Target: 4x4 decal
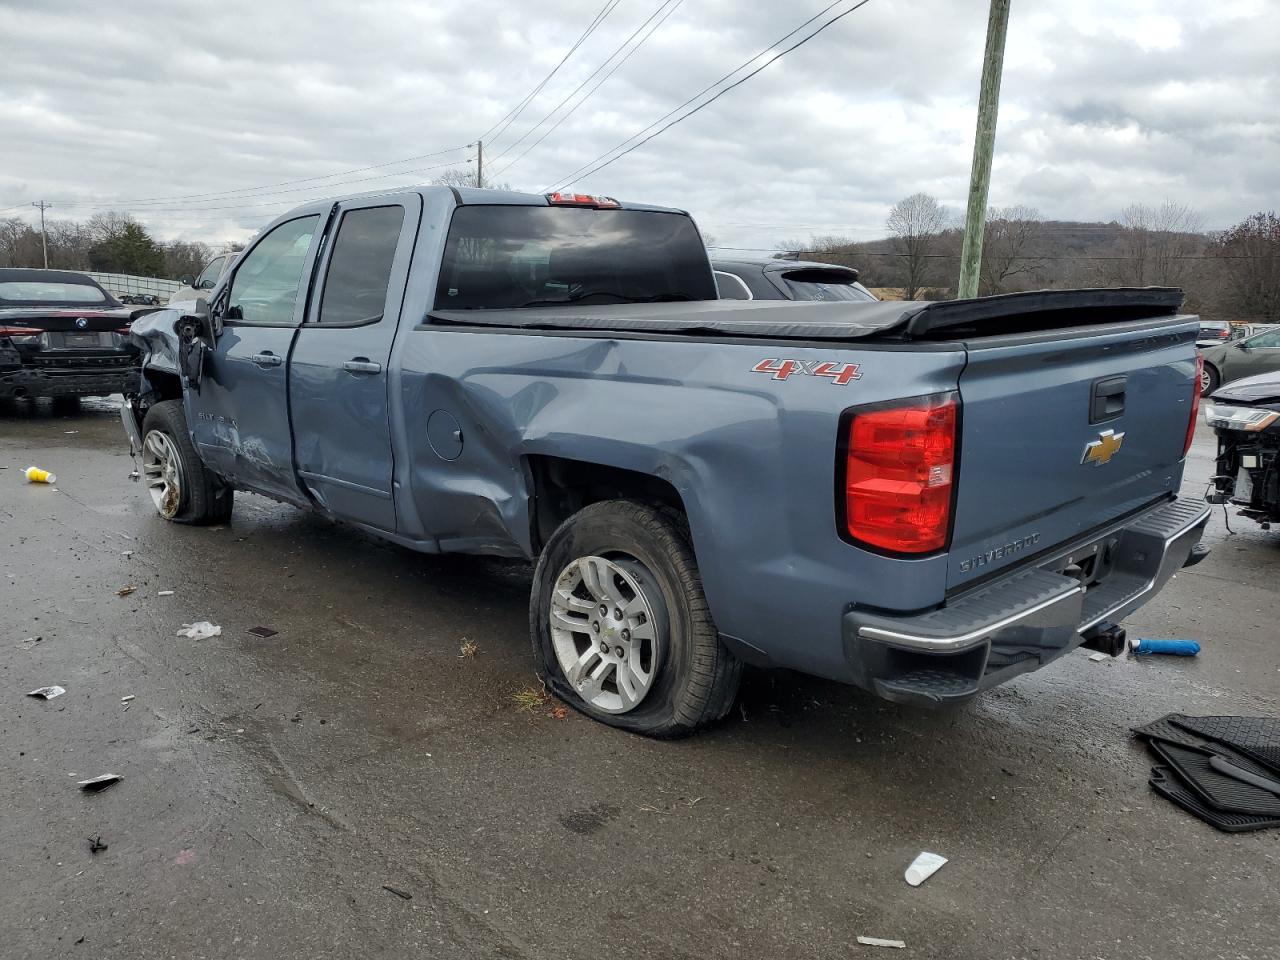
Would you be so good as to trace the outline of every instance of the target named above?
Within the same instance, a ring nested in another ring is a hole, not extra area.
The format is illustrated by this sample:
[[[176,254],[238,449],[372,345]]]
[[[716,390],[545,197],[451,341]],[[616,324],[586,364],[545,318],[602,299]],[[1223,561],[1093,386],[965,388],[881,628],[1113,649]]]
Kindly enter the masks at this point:
[[[770,374],[774,380],[786,381],[791,375],[804,375],[830,378],[833,384],[846,385],[850,382],[861,378],[859,365],[855,363],[840,363],[829,361],[803,360],[769,358],[760,361],[752,368],[752,372]]]

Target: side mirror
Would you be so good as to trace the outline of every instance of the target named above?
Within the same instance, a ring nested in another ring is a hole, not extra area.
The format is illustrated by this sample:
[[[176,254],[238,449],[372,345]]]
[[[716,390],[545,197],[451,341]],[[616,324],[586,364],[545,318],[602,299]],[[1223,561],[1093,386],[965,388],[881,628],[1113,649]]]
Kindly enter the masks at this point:
[[[213,279],[208,279],[201,282],[198,289],[212,289],[216,285],[216,281]]]
[[[191,287],[194,283],[194,278],[190,275],[183,275],[179,281],[184,287]]]
[[[1244,341],[1240,341],[1236,343],[1236,347],[1241,350],[1246,352],[1252,349],[1251,345]]]

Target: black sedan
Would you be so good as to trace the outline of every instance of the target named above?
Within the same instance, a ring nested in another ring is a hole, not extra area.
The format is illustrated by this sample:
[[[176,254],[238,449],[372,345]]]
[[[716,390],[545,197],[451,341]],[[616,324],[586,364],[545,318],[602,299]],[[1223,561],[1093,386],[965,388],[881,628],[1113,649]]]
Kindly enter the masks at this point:
[[[137,386],[139,350],[128,341],[128,327],[134,316],[147,311],[125,307],[93,279],[81,273],[55,270],[0,268],[0,398],[102,396]]]
[[[712,262],[720,297],[724,299],[815,301],[876,301],[876,297],[858,282],[859,272],[849,267],[825,263],[782,259],[754,259],[750,258],[724,259],[716,258]]]

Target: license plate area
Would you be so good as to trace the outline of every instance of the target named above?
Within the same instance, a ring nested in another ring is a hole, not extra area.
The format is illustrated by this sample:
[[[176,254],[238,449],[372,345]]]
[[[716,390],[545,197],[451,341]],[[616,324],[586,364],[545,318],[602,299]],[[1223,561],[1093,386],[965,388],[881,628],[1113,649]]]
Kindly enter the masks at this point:
[[[88,333],[65,333],[58,335],[62,343],[52,343],[51,346],[57,346],[72,349],[96,348],[102,345],[100,334],[95,332]]]

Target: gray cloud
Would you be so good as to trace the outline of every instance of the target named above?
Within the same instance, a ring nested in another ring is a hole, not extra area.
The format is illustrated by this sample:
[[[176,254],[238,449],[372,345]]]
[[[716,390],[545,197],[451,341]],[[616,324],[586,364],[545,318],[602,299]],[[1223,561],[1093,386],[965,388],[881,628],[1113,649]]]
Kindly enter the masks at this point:
[[[162,235],[213,240],[242,238],[293,203],[312,198],[427,180],[470,154],[461,147],[498,120],[551,69],[598,9],[602,0],[546,0],[535,7],[491,0],[274,3],[134,0],[105,16],[88,0],[33,0],[0,5],[0,130],[4,131],[0,208],[42,198],[55,201],[54,215],[83,218],[102,206],[130,209]],[[986,0],[875,0],[672,131],[576,185],[599,192],[686,207],[725,245],[764,246],[818,232],[874,237],[896,199],[922,189],[959,209],[966,194]],[[1201,210],[1209,227],[1224,226],[1257,209],[1274,207],[1280,191],[1280,70],[1274,56],[1280,8],[1269,0],[1229,0],[1211,5],[1185,0],[1043,0],[1013,7],[992,196],[994,204],[1032,203],[1054,219],[1113,219],[1126,203],[1176,198]],[[584,106],[509,170],[502,169],[544,131],[500,157],[500,153],[582,80],[658,6],[658,0],[624,0],[489,152],[490,171],[524,189],[541,190],[642,128],[826,5],[687,0]],[[141,203],[124,201],[230,192],[445,150],[451,153],[320,181],[214,197]]]

